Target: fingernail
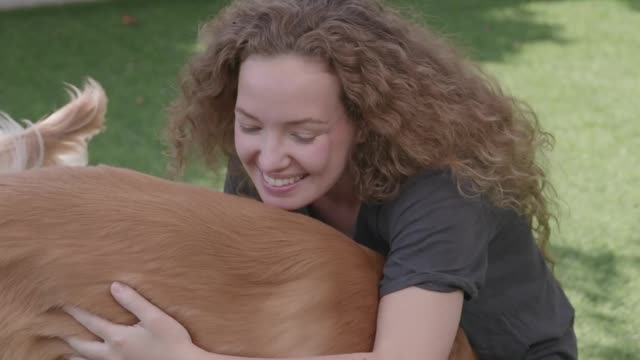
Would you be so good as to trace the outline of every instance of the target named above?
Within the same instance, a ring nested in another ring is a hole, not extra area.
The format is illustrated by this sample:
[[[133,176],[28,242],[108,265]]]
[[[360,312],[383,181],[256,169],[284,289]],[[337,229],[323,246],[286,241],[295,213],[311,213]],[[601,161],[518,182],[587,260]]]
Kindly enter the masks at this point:
[[[78,357],[80,356],[72,355],[65,355],[64,358],[66,360],[82,360],[85,358]]]
[[[119,282],[113,282],[112,287],[112,291],[115,293],[121,293],[124,289],[124,285]]]

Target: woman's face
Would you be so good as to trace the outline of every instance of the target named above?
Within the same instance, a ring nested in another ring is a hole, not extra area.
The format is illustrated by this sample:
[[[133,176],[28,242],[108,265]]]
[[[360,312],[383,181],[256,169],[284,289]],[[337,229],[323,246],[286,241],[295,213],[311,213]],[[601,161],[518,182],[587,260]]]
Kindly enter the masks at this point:
[[[294,55],[283,55],[270,57],[253,55],[247,58],[241,65],[235,114],[235,145],[238,156],[264,203],[288,210],[294,210],[310,204],[327,194],[344,174],[354,140],[354,128],[340,100],[341,89],[339,79],[329,71],[327,65],[316,60]]]

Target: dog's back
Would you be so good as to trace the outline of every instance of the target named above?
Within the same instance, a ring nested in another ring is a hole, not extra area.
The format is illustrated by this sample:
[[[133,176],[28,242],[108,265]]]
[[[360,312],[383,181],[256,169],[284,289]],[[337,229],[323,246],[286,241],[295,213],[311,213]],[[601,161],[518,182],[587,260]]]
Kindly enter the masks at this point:
[[[363,351],[371,349],[375,325],[380,264],[377,258],[336,231],[304,216],[269,207],[258,202],[184,184],[178,184],[127,170],[101,166],[82,168],[46,168],[0,177],[0,246],[3,250],[0,256],[0,349],[1,359],[52,359],[65,353],[63,343],[49,338],[79,333],[79,327],[58,309],[64,304],[75,304],[122,323],[130,323],[134,320],[115,305],[108,292],[110,281],[119,280],[131,285],[186,326],[197,344],[210,351],[249,356],[284,356]]]

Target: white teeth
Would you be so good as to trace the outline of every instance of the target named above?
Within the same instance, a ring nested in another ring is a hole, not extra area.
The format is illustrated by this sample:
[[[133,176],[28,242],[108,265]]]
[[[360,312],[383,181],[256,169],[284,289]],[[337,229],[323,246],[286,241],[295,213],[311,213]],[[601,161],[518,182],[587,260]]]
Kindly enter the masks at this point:
[[[300,176],[282,179],[277,179],[270,177],[267,175],[263,173],[263,178],[269,185],[277,187],[289,185],[294,183],[302,179],[303,177],[304,176]]]

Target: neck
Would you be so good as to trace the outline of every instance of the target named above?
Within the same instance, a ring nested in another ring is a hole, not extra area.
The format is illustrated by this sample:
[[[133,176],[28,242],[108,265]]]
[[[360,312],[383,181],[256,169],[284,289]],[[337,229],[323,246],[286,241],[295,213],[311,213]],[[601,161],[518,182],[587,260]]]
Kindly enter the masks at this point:
[[[311,205],[318,220],[322,221],[351,237],[353,237],[361,202],[355,195],[353,189],[353,182],[347,176],[343,176],[330,191]]]

